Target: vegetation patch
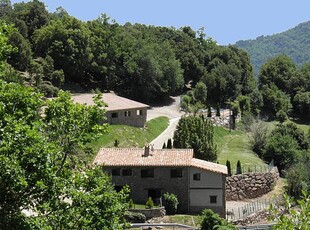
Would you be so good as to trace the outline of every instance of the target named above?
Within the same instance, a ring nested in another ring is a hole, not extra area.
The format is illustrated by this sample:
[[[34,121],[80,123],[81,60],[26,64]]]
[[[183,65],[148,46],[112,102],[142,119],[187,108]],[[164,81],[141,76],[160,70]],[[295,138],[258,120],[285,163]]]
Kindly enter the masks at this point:
[[[93,149],[95,153],[102,147],[119,147],[124,148],[124,147],[128,148],[133,147],[143,147],[145,143],[150,142],[156,138],[159,135],[168,127],[169,123],[169,118],[161,116],[151,120],[146,123],[146,128],[140,128],[124,125],[110,125],[108,133],[104,134],[97,140],[92,142],[89,146]],[[117,146],[114,145],[117,143]]]
[[[251,166],[255,165],[264,167],[266,165],[251,149],[249,138],[245,132],[238,130],[233,130],[229,131],[229,130],[222,127],[214,127],[214,140],[217,145],[218,151],[218,163],[225,165],[228,159],[231,163],[232,172],[236,170],[237,161],[240,160],[243,166]]]

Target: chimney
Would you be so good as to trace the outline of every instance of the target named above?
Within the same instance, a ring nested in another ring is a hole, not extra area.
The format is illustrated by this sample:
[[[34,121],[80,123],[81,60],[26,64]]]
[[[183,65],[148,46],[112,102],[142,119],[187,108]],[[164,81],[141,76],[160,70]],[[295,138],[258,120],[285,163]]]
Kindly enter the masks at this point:
[[[142,156],[147,157],[150,155],[150,145],[149,144],[145,144],[144,153],[145,154]]]

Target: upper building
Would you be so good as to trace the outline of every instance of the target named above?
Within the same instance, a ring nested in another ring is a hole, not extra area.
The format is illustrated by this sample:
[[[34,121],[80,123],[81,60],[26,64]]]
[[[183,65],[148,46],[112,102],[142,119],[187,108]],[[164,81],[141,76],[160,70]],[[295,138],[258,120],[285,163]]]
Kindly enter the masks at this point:
[[[98,165],[102,165],[104,170],[112,176],[112,180],[117,191],[125,185],[129,185],[130,189],[130,196],[135,203],[145,204],[149,196],[152,197],[154,201],[158,203],[164,193],[169,192],[177,195],[179,202],[179,212],[184,213],[194,213],[201,212],[204,208],[209,208],[225,217],[226,204],[225,197],[225,184],[227,172],[227,167],[225,166],[194,158],[194,153],[192,149],[154,149],[148,145],[143,149],[133,148],[129,149],[115,148],[102,148],[98,153],[93,163]]]
[[[113,93],[102,93],[102,100],[108,105],[105,108],[106,112],[107,122],[110,124],[121,124],[139,127],[144,127],[147,117],[147,109],[151,106],[119,96]],[[74,102],[82,104],[90,105],[94,105],[93,97],[96,94],[80,94],[78,95],[73,95],[72,98]]]

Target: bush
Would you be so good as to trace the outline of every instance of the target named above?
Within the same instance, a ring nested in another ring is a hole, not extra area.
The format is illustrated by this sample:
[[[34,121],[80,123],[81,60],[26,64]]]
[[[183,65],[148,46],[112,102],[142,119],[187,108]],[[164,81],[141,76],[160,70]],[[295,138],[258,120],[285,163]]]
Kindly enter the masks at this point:
[[[144,223],[146,221],[146,217],[143,213],[139,213],[128,211],[126,211],[124,216],[126,220],[127,221],[133,223]]]
[[[179,203],[176,195],[171,193],[168,193],[168,192],[164,194],[165,208],[168,215],[174,215],[177,211],[178,205]]]
[[[38,86],[38,90],[44,94],[44,96],[49,97],[56,97],[58,95],[59,89],[51,84],[50,82],[46,81],[45,81],[39,85]]]
[[[277,120],[281,123],[285,122],[288,118],[287,113],[282,110],[279,110],[276,114],[276,116]]]
[[[151,197],[149,197],[147,201],[145,206],[147,206],[145,207],[150,209],[154,207],[154,205],[153,201]]]
[[[222,218],[217,214],[213,212],[213,211],[209,209],[204,209],[199,217],[200,227],[201,230],[208,230],[215,229],[213,230],[227,229],[236,230],[237,228],[231,224],[226,221],[226,220]]]
[[[117,139],[115,139],[114,143],[114,147],[119,147],[119,140]]]
[[[128,203],[129,208],[132,209],[134,207],[134,203],[132,199],[130,199]]]

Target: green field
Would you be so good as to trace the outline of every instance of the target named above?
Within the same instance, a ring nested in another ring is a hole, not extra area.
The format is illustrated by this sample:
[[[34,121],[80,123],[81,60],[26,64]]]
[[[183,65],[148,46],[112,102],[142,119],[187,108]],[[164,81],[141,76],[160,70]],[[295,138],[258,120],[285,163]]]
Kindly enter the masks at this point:
[[[217,145],[218,151],[218,162],[225,165],[228,159],[231,163],[232,169],[236,168],[237,161],[240,160],[241,164],[245,167],[251,166],[255,167],[255,165],[258,167],[265,167],[266,165],[251,149],[250,143],[247,135],[245,132],[238,130],[233,130],[230,132],[229,130],[222,127],[214,127],[214,140]]]
[[[108,132],[95,141],[90,143],[89,147],[91,147],[96,153],[102,147],[114,147],[115,140],[119,141],[118,147],[124,148],[139,147],[143,147],[147,143],[151,142],[153,140],[167,128],[169,124],[169,118],[161,116],[163,117],[158,117],[147,122],[145,128],[140,128],[131,126],[123,125],[109,125]]]

